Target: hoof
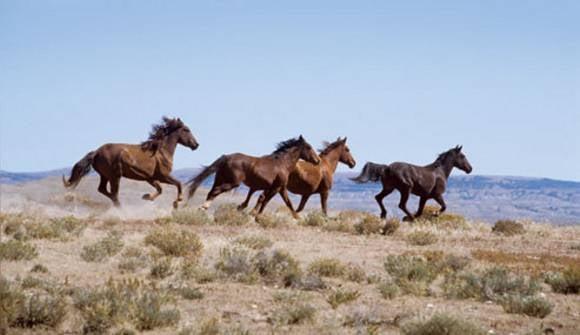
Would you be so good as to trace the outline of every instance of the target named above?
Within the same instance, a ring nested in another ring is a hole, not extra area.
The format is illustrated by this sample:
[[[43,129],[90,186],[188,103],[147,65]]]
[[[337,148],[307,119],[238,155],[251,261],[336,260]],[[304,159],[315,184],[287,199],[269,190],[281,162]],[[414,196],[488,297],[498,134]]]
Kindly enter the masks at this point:
[[[144,194],[142,197],[143,200],[148,200],[152,201],[153,199],[150,194]]]
[[[179,203],[179,201],[174,201],[173,203],[173,207],[174,209],[178,209]]]
[[[300,215],[296,213],[293,213],[292,216],[294,219],[299,220],[300,220]]]
[[[407,222],[413,222],[414,220],[414,218],[413,217],[405,216],[402,221]]]

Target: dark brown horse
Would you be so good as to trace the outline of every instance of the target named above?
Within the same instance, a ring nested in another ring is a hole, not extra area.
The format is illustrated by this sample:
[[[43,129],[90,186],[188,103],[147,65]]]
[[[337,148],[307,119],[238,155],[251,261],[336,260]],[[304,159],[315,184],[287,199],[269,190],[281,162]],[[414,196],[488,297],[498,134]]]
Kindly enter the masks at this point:
[[[338,138],[334,143],[326,143],[324,148],[320,152],[321,163],[317,165],[304,161],[299,161],[294,171],[290,174],[287,187],[291,193],[302,195],[301,201],[297,211],[298,212],[303,210],[310,196],[314,194],[320,194],[321,204],[322,210],[325,215],[327,214],[327,201],[329,193],[333,183],[333,176],[339,162],[343,163],[353,168],[356,163],[350,152],[350,150],[346,143],[347,137],[343,139]],[[260,197],[256,206],[258,207],[261,202],[264,198],[264,193]],[[252,192],[249,192],[247,200],[248,202]]]
[[[156,194],[143,194],[143,199],[152,201],[162,193],[160,183],[165,183],[175,185],[178,191],[177,199],[172,203],[175,208],[182,199],[182,190],[181,183],[170,175],[173,163],[173,157],[177,143],[195,150],[199,145],[188,127],[179,119],[172,119],[164,117],[162,123],[153,127],[148,140],[140,144],[121,144],[113,143],[105,144],[96,150],[90,152],[73,167],[71,175],[67,181],[63,175],[63,183],[66,188],[75,188],[82,179],[93,167],[100,176],[98,191],[112,200],[115,206],[120,206],[118,198],[119,186],[121,177],[146,181],[156,189]],[[107,188],[108,183],[110,184],[110,192]]]
[[[383,190],[374,197],[381,208],[381,218],[386,218],[387,212],[382,201],[388,195],[395,189],[399,191],[401,195],[399,204],[399,208],[405,212],[406,216],[404,219],[411,221],[415,218],[421,216],[425,205],[428,199],[435,199],[441,207],[440,213],[445,211],[446,205],[442,196],[446,188],[447,180],[451,172],[454,167],[458,168],[469,174],[473,170],[465,155],[461,152],[462,148],[460,145],[439,155],[437,159],[431,164],[424,166],[418,166],[406,163],[396,162],[389,165],[382,165],[369,162],[364,166],[360,175],[352,180],[359,183],[382,181]],[[420,197],[419,206],[417,211],[414,215],[409,212],[406,206],[407,201],[411,193]]]
[[[294,217],[297,217],[287,193],[287,184],[290,173],[294,170],[299,159],[303,159],[314,164],[319,164],[320,159],[311,146],[301,136],[296,139],[291,139],[280,143],[272,154],[260,157],[254,157],[239,153],[223,155],[190,181],[189,194],[190,199],[204,180],[215,173],[214,183],[202,207],[205,209],[209,208],[211,201],[220,194],[236,188],[242,183],[250,188],[250,197],[256,190],[264,190],[265,197],[259,209],[260,214],[273,196],[279,193],[288,207],[292,212]],[[247,201],[239,206],[240,210],[247,206]]]

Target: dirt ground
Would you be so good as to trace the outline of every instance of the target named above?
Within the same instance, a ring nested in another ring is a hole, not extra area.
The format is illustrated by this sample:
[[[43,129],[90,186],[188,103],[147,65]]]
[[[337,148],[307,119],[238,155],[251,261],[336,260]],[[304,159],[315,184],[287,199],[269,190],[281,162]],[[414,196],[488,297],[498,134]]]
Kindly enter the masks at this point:
[[[203,244],[203,252],[199,261],[200,267],[213,270],[220,257],[220,251],[235,245],[236,239],[246,236],[257,236],[270,240],[273,244],[265,250],[282,249],[295,258],[304,272],[310,264],[320,258],[333,258],[344,264],[361,266],[367,278],[387,277],[384,266],[387,255],[422,255],[438,252],[469,257],[471,269],[481,269],[497,265],[504,266],[519,275],[538,276],[547,271],[561,271],[571,264],[580,263],[580,227],[559,227],[523,222],[525,233],[512,236],[493,234],[489,225],[468,221],[461,229],[401,222],[401,227],[391,236],[376,234],[363,235],[350,232],[330,231],[317,227],[304,226],[282,213],[285,223],[276,228],[263,228],[254,222],[240,226],[207,224],[203,225],[182,225],[155,219],[171,216],[171,203],[176,193],[172,187],[164,187],[164,193],[154,204],[140,200],[141,194],[151,190],[147,185],[124,181],[121,187],[122,209],[112,208],[107,199],[96,193],[96,179],[90,176],[75,192],[64,192],[59,180],[52,179],[21,185],[2,185],[0,207],[2,213],[24,213],[45,218],[72,215],[86,221],[88,226],[79,236],[65,241],[57,239],[34,239],[27,241],[37,247],[38,257],[31,260],[1,261],[0,274],[13,282],[30,275],[30,269],[36,264],[43,264],[50,272],[33,276],[76,287],[95,287],[104,285],[109,279],[138,278],[163,287],[184,283],[200,289],[204,298],[197,300],[177,299],[174,304],[181,314],[177,325],[150,330],[149,334],[173,334],[189,327],[197,330],[209,320],[215,319],[224,333],[236,333],[232,329],[242,329],[251,334],[287,333],[292,334],[399,334],[400,325],[409,320],[428,317],[441,312],[471,321],[491,334],[526,334],[532,331],[553,328],[555,333],[580,334],[580,297],[576,294],[565,295],[552,292],[551,287],[543,283],[541,294],[554,305],[552,312],[543,319],[517,314],[506,313],[500,304],[472,299],[459,300],[447,299],[439,287],[443,278],[436,279],[428,296],[402,295],[386,300],[378,290],[376,280],[351,281],[340,277],[323,278],[328,288],[311,291],[289,288],[259,280],[251,283],[239,282],[223,276],[206,283],[181,278],[178,271],[163,279],[152,279],[148,265],[131,273],[124,273],[117,268],[124,259],[123,250],[101,262],[87,262],[80,257],[83,247],[101,240],[111,231],[120,232],[124,250],[131,247],[149,251],[154,248],[144,243],[147,235],[162,226],[183,229],[197,234]],[[295,294],[315,308],[314,319],[298,324],[279,324],[270,321],[283,304],[275,297],[281,293]],[[83,320],[70,306],[69,316],[55,329],[11,329],[9,333],[81,333]],[[360,294],[357,299],[332,308],[326,299],[336,289],[356,290]],[[422,247],[408,242],[408,235],[417,230],[427,231],[436,237],[436,242]],[[243,194],[224,195],[213,207],[230,202],[239,203]],[[206,191],[201,189],[189,205],[198,207]],[[269,212],[280,212],[279,203],[272,203]],[[369,322],[345,322],[353,318],[363,319]],[[6,241],[12,238],[4,233],[0,240]],[[174,264],[177,269],[181,260],[176,258]]]

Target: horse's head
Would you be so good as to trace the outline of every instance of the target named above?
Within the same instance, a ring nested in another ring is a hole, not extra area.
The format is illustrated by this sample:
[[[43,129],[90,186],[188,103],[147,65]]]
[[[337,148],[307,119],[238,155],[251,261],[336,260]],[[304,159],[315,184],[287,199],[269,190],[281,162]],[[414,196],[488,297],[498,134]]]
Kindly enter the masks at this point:
[[[454,155],[453,166],[467,173],[468,174],[472,172],[472,167],[465,155],[461,152],[462,148],[463,147],[458,145],[453,149]]]
[[[304,139],[302,135],[300,135],[299,139],[298,139],[300,143],[300,158],[304,160],[313,164],[318,165],[321,161],[318,155],[311,145]]]
[[[193,150],[196,150],[199,146],[199,145],[195,138],[188,127],[178,118],[177,121],[176,127],[174,131],[177,132],[178,136],[178,143]]]
[[[345,164],[350,168],[354,168],[356,164],[355,160],[351,154],[350,150],[346,143],[347,138],[342,139],[338,138],[338,141],[340,141],[342,149],[340,154],[339,161]]]

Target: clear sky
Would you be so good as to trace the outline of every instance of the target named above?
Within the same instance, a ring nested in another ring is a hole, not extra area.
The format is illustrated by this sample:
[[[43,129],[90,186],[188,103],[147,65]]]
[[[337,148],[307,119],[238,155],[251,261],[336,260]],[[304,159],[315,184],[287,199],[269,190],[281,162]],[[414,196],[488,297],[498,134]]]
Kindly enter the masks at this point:
[[[427,165],[439,152],[461,143],[477,174],[516,175],[580,180],[580,1],[288,1],[49,1],[0,0],[0,169],[12,171],[34,171],[71,166],[87,152],[107,142],[137,143],[145,139],[152,123],[159,121],[162,115],[179,116],[190,126],[201,145],[195,153],[183,147],[176,152],[175,168],[194,167],[209,163],[223,153],[240,152],[257,155],[270,153],[278,141],[302,134],[313,144],[346,135],[358,163],[404,161]]]

